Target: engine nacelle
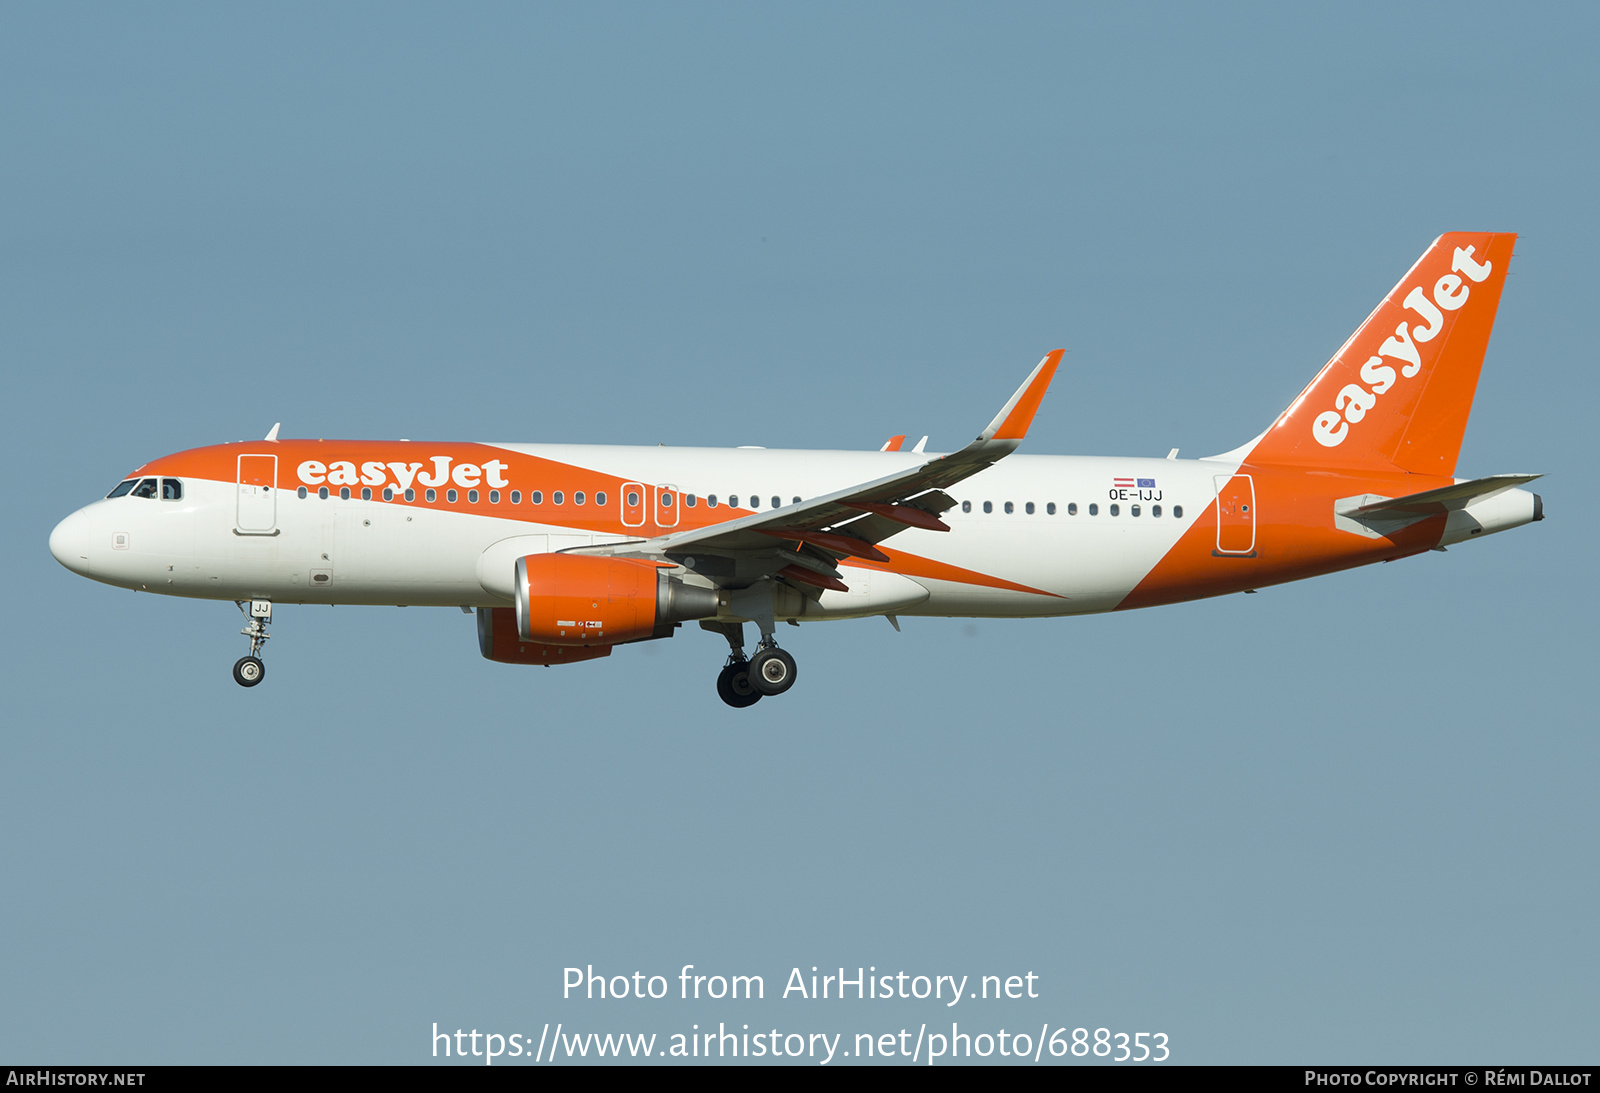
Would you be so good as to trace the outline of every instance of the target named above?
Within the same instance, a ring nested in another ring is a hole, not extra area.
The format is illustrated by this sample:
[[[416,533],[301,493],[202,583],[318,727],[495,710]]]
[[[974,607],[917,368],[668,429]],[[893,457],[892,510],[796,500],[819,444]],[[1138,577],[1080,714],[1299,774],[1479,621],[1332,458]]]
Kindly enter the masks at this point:
[[[486,658],[500,663],[550,665],[576,662],[608,656],[612,651],[609,645],[578,647],[559,646],[521,640],[518,633],[516,611],[511,608],[477,608],[477,627],[480,652]]]
[[[515,582],[517,632],[521,641],[568,647],[608,645],[669,636],[677,622],[716,616],[719,604],[714,590],[687,585],[667,573],[668,567],[641,560],[592,555],[553,553],[524,556],[516,561]]]

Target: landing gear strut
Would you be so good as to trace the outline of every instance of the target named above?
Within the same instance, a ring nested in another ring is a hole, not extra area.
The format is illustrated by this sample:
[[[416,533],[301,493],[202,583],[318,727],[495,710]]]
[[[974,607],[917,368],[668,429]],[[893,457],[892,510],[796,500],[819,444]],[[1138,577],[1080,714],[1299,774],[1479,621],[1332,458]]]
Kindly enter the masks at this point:
[[[703,620],[699,623],[702,629],[723,635],[730,645],[730,656],[718,676],[716,684],[717,692],[724,702],[733,708],[747,708],[761,699],[762,693],[755,689],[749,662],[745,656],[742,624]]]
[[[259,655],[269,636],[267,629],[271,621],[272,602],[263,600],[251,600],[247,607],[245,601],[236,601],[236,605],[247,618],[247,626],[239,632],[250,639],[250,653],[236,662],[233,668],[233,677],[238,684],[245,687],[253,687],[261,682],[265,674],[264,664]]]

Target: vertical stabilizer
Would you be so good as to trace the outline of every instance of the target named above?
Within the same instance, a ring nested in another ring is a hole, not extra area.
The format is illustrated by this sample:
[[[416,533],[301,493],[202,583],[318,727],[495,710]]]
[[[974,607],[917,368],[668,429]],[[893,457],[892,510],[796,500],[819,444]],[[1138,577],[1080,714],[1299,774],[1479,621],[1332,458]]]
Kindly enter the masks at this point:
[[[1462,233],[1443,234],[1426,252],[1252,449],[1248,461],[1353,469],[1399,470],[1450,477],[1455,467],[1516,236],[1509,233]]]

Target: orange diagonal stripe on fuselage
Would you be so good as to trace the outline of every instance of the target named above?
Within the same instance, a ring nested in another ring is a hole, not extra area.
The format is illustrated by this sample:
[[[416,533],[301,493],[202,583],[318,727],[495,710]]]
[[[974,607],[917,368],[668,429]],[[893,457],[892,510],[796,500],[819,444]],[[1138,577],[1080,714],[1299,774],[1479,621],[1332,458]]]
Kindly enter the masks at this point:
[[[1059,598],[1068,598],[1058,594],[971,570],[900,551],[886,550],[890,557],[889,563],[873,563],[851,560],[840,564],[845,567],[877,569],[893,572],[910,577],[922,577],[950,582]]]

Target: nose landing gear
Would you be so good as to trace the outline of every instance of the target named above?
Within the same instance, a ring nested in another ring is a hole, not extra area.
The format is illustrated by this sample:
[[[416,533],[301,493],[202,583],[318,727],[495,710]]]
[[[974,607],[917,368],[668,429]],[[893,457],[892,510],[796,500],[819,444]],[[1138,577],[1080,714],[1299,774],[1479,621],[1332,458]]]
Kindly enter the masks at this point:
[[[233,677],[238,684],[245,687],[252,687],[264,680],[265,666],[259,655],[269,636],[267,629],[271,621],[272,602],[263,600],[252,600],[247,607],[244,601],[236,601],[236,605],[247,618],[247,626],[239,632],[250,639],[250,653],[236,662],[233,668]]]

